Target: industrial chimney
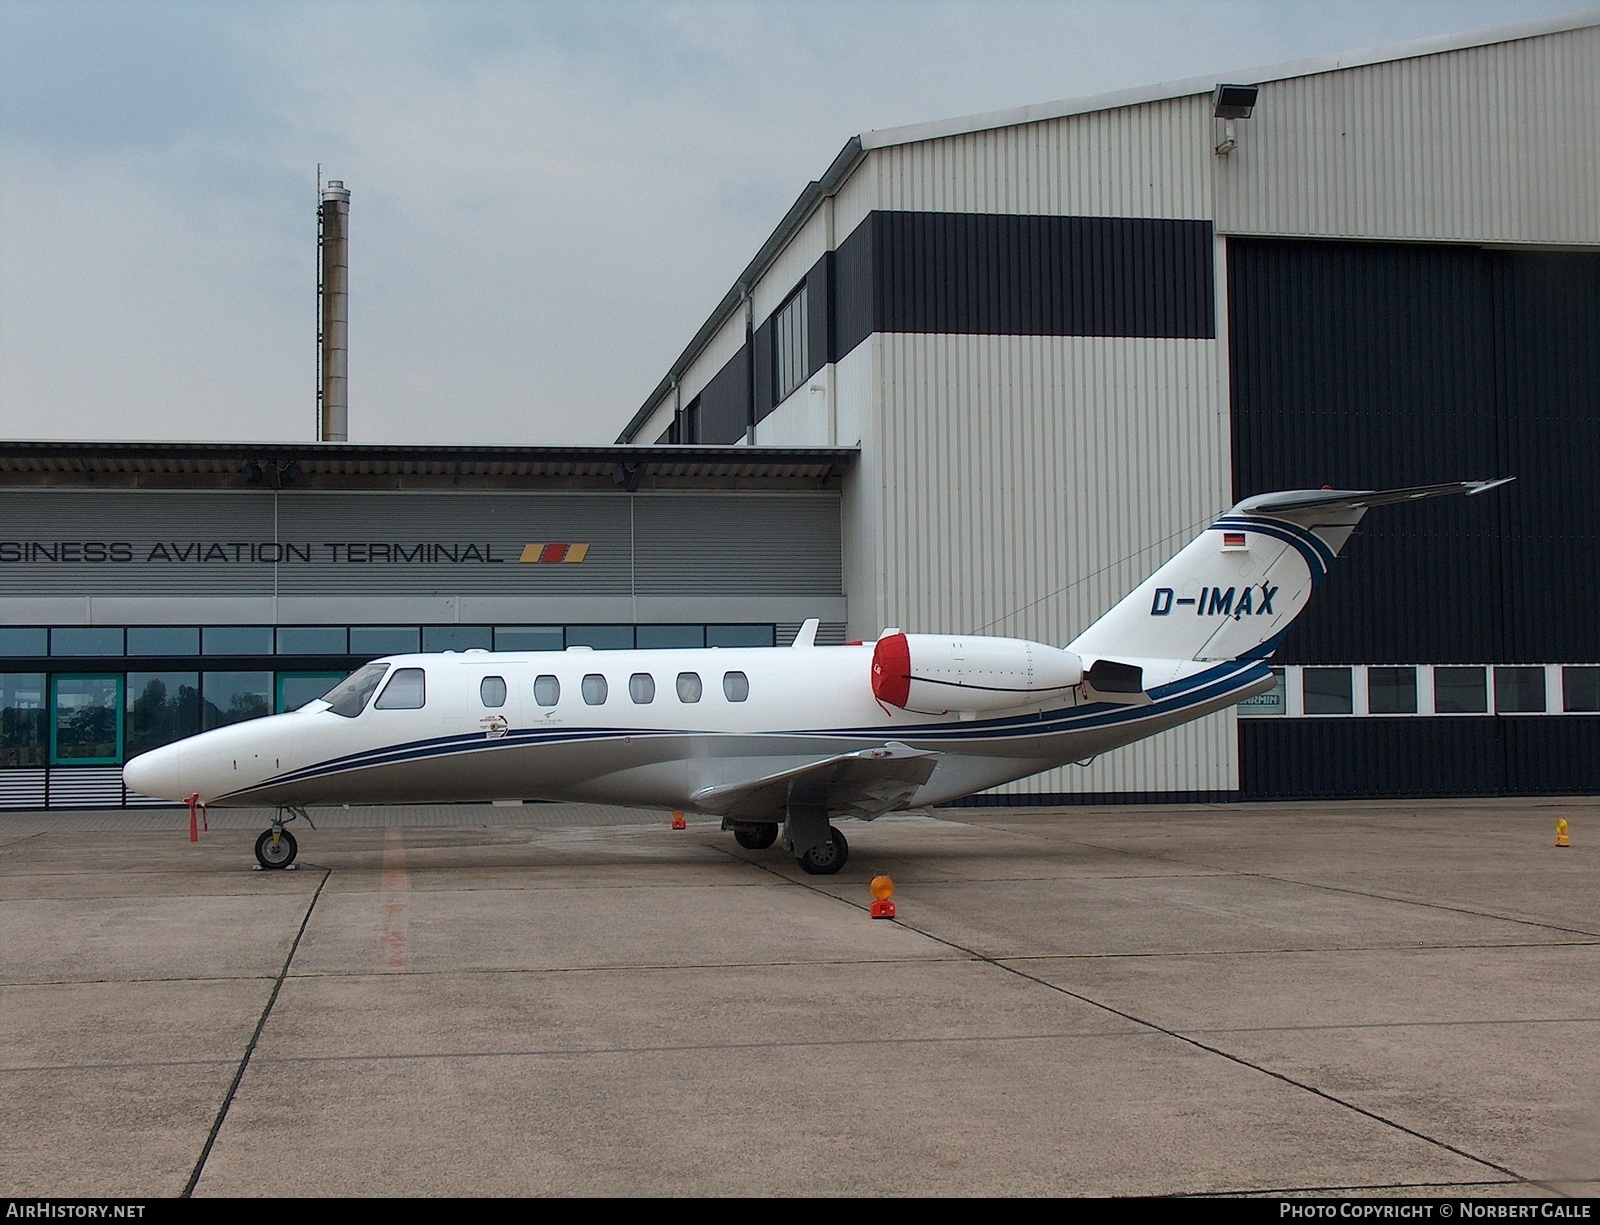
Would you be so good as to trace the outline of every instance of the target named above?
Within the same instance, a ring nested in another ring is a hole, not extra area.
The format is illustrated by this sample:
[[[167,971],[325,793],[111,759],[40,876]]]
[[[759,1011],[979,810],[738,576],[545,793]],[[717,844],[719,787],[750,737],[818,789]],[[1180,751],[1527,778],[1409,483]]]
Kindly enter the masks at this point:
[[[320,407],[318,441],[348,442],[348,237],[350,193],[339,180],[330,180],[321,193],[319,230],[320,292]]]

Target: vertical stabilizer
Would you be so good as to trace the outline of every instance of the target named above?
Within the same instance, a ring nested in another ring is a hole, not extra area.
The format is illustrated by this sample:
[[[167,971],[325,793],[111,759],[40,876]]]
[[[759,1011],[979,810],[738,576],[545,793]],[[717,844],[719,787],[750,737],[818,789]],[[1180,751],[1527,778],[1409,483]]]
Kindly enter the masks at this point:
[[[1219,660],[1267,657],[1306,604],[1366,511],[1371,507],[1453,494],[1476,494],[1506,481],[1462,482],[1389,491],[1295,491],[1260,495],[1240,501],[1068,647],[1084,657],[1156,657],[1168,659]]]

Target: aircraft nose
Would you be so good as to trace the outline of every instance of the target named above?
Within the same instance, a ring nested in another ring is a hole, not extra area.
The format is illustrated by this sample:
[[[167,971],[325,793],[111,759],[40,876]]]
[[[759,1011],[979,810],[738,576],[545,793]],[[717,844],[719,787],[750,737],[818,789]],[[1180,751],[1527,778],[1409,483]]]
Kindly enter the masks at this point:
[[[146,797],[178,801],[186,799],[189,793],[186,785],[185,754],[182,744],[174,744],[155,749],[135,757],[124,765],[123,780],[128,789]]]

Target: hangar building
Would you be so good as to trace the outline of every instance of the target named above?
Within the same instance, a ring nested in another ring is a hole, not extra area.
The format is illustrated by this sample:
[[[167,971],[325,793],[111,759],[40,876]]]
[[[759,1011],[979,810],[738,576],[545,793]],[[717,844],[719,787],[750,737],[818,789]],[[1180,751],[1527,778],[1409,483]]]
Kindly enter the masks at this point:
[[[1004,798],[1178,798],[1560,792],[1600,787],[1600,138],[1600,21],[1593,14],[1252,73],[868,133],[852,140],[806,190],[629,424],[618,441],[860,447],[843,484],[844,581],[851,637],[874,637],[884,626],[1068,641],[1238,497],[1283,488],[1382,488],[1514,474],[1518,482],[1489,496],[1373,512],[1278,654],[1284,677],[1279,693],[1093,761],[1009,786]]]
[[[1600,19],[1591,15],[1332,60],[861,135],[804,192],[612,447],[372,447],[342,444],[0,443],[0,809],[139,803],[119,781],[126,757],[195,730],[296,705],[366,659],[399,650],[785,644],[806,617],[823,618],[822,642],[873,637],[886,626],[1068,641],[1240,496],[1287,487],[1377,488],[1502,475],[1519,479],[1490,495],[1374,511],[1279,652],[1281,688],[1234,712],[1003,789],[1002,802],[1600,792]]]

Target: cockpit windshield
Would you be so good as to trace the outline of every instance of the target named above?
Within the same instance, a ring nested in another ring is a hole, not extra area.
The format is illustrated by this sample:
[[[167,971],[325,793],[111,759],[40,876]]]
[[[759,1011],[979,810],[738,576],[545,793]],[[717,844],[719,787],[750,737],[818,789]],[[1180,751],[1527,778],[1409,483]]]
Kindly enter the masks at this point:
[[[328,702],[333,713],[349,718],[355,718],[361,713],[388,669],[388,664],[375,662],[368,664],[345,678],[324,695],[323,700]]]

